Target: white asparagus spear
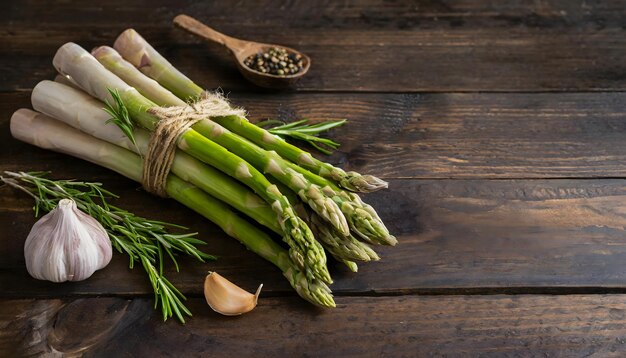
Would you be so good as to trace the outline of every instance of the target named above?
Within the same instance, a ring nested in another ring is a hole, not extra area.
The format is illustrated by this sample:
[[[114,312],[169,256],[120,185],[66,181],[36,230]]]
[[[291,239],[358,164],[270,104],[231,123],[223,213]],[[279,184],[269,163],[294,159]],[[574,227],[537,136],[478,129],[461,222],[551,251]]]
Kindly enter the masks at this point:
[[[137,146],[136,147],[114,123],[106,123],[111,116],[102,109],[103,103],[95,99],[84,92],[60,83],[45,80],[36,85],[31,96],[31,102],[34,109],[69,125],[96,138],[100,139],[132,151],[141,155],[145,155],[149,142],[149,132],[139,128],[133,130]],[[237,209],[278,234],[282,233],[275,214],[269,206],[253,192],[219,171],[201,162],[181,151],[177,150],[171,169],[172,173],[187,181],[199,187],[209,194],[229,204]]]
[[[106,46],[100,46],[92,51],[92,55],[97,58],[105,58],[116,63],[117,65],[115,74],[129,85],[135,88],[144,96],[150,99],[156,103],[167,103],[170,105],[182,106],[187,103],[180,99],[168,90],[161,86],[156,81],[149,77],[144,75],[132,64],[122,58],[117,51],[110,47]]]
[[[290,283],[303,298],[317,305],[325,307],[335,307],[331,292],[326,284],[316,279],[309,279],[289,258],[287,251],[277,244],[266,234],[240,217],[222,202],[208,195],[198,188],[170,173],[167,182],[167,192],[171,197],[192,209],[218,225],[227,233],[241,242],[252,251],[279,267]],[[74,156],[108,168],[136,181],[141,181],[142,159],[130,151],[99,139],[92,137],[46,115],[26,109],[20,109],[12,115],[10,126],[12,135],[17,139],[36,146]]]
[[[215,167],[237,179],[251,188],[270,205],[280,216],[279,222],[283,230],[283,239],[291,248],[290,252],[294,261],[300,264],[311,278],[319,278],[328,283],[332,282],[326,263],[326,255],[321,245],[314,238],[308,226],[296,215],[286,197],[271,184],[263,174],[249,163],[198,133],[193,128],[187,130],[180,135],[177,143],[179,148],[200,160]],[[148,110],[156,105],[141,95],[137,90],[129,86],[99,63],[95,58],[81,47],[73,43],[67,43],[59,48],[53,59],[54,66],[62,75],[68,75],[83,89],[100,100],[113,101],[109,90],[116,90],[133,120],[148,130],[154,130],[159,119]],[[338,214],[342,213],[337,209]]]

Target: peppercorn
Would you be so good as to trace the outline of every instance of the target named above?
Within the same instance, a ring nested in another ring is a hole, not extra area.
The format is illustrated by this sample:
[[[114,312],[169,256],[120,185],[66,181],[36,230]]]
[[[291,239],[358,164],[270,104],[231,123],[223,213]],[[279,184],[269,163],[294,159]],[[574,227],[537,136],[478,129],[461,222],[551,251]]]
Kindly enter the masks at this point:
[[[244,64],[248,67],[262,73],[268,73],[274,75],[283,76],[296,74],[303,69],[304,65],[301,54],[295,53],[289,53],[285,48],[273,47],[266,51],[251,55],[244,60]]]

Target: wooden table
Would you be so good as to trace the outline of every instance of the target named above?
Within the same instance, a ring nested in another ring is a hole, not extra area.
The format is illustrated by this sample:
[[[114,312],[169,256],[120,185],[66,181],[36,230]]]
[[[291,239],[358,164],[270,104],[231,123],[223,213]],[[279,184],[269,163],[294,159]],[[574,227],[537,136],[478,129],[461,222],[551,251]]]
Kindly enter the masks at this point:
[[[184,326],[173,320],[163,323],[154,307],[149,285],[141,269],[129,270],[126,258],[118,253],[107,268],[81,283],[51,284],[29,278],[23,260],[23,244],[34,220],[29,198],[7,187],[0,189],[0,350],[3,356],[37,355],[46,352],[106,357],[131,356],[449,356],[626,356],[626,5],[623,1],[448,1],[289,1],[225,2],[115,0],[94,2],[11,1],[0,11],[0,170],[52,170],[54,177],[99,181],[122,198],[115,203],[138,214],[186,225],[209,242],[205,251],[221,256],[216,263],[200,264],[185,259],[178,274],[168,267],[168,276],[185,293],[194,316]],[[30,91],[39,80],[54,78],[51,58],[58,47],[69,40],[88,48],[111,43],[118,33],[133,26],[174,64],[206,88],[222,87],[236,104],[247,107],[252,119],[348,118],[351,123],[331,134],[343,147],[328,160],[347,169],[378,175],[390,181],[390,189],[366,196],[401,242],[394,248],[381,248],[382,261],[361,265],[357,275],[332,262],[337,309],[324,311],[312,307],[296,295],[277,269],[223,234],[218,228],[176,202],[147,195],[135,183],[98,166],[20,143],[9,135],[9,118],[16,109],[29,106]],[[297,47],[312,57],[312,69],[295,92],[263,91],[245,82],[222,49],[211,47],[173,27],[171,19],[181,11],[195,16],[221,31],[244,38]],[[234,319],[213,314],[203,300],[201,284],[207,270],[215,270],[251,291],[261,282],[266,285],[256,311]]]

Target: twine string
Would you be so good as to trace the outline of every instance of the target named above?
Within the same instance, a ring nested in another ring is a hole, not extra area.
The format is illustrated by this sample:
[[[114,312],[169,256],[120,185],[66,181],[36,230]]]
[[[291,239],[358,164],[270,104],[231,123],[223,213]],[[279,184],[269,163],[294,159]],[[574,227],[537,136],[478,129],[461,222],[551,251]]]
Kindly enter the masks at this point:
[[[150,139],[144,160],[142,182],[144,190],[162,197],[167,197],[166,188],[167,178],[173,162],[179,138],[196,123],[201,120],[219,116],[246,116],[244,109],[232,107],[220,92],[209,92],[205,91],[198,101],[183,106],[157,107],[150,108],[148,112],[159,119]]]

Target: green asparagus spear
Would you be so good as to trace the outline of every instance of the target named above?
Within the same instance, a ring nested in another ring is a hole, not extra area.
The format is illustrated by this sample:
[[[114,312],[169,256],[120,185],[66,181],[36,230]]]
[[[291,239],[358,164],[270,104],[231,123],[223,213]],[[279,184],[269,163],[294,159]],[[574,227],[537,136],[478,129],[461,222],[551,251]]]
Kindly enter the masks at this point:
[[[324,282],[308,276],[289,258],[289,254],[266,234],[240,217],[222,202],[210,196],[200,189],[170,173],[167,180],[166,189],[169,196],[202,215],[219,226],[227,233],[238,240],[249,249],[279,267],[300,296],[314,304],[324,307],[335,307],[330,290]],[[74,156],[108,168],[136,181],[140,181],[142,175],[143,159],[130,151],[81,132],[47,116],[27,109],[19,109],[11,118],[11,132],[14,137],[20,140],[42,148],[52,150]]]
[[[181,135],[178,141],[178,148],[240,181],[248,186],[267,202],[277,213],[284,234],[283,239],[290,247],[289,253],[292,258],[306,273],[309,278],[316,277],[328,283],[332,282],[326,266],[326,257],[322,247],[314,238],[309,228],[294,212],[288,201],[275,186],[268,182],[265,176],[244,160],[199,133],[192,128]],[[67,43],[58,50],[53,60],[56,69],[63,75],[69,75],[76,84],[96,98],[111,103],[113,93],[118,93],[122,102],[133,120],[148,130],[153,130],[159,119],[147,111],[156,105],[102,66],[95,58],[75,43]]]
[[[292,190],[316,212],[339,231],[345,235],[349,233],[347,221],[335,202],[323,195],[320,187],[311,183],[290,167],[291,163],[285,160],[274,152],[265,150],[228,130],[207,118],[193,125],[194,130],[237,155],[268,175],[272,176]],[[186,104],[155,82],[149,79],[127,62],[113,49],[102,45],[91,53],[108,69],[115,74],[120,76],[125,80],[143,87],[136,89],[153,97],[148,98],[163,106],[178,106]]]
[[[301,149],[275,137],[265,130],[244,120],[234,122],[228,117],[220,117],[213,120],[230,130],[254,142],[265,149],[275,151],[281,156],[288,159],[321,176],[337,182],[344,189],[361,192],[369,192],[388,187],[388,183],[372,175],[362,175],[354,171],[346,172],[342,169],[320,161]],[[114,47],[124,58],[147,75],[160,83],[178,97],[186,101],[196,99],[202,94],[203,90],[173,66],[133,29],[128,29],[118,36],[115,42]]]

